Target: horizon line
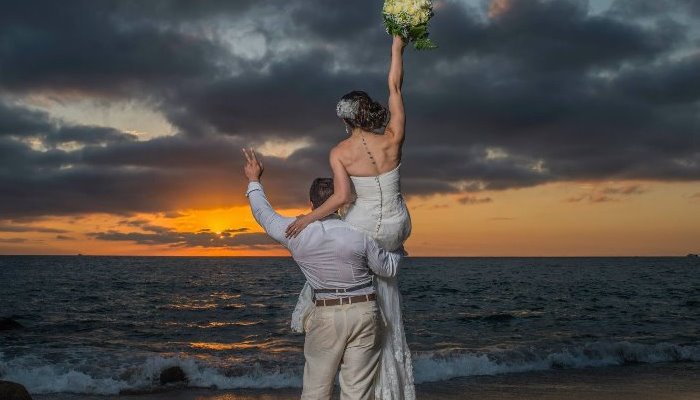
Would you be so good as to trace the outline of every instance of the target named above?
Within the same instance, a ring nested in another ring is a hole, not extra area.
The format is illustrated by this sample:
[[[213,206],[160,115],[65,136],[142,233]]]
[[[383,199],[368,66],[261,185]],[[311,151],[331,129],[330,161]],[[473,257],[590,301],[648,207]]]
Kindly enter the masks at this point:
[[[253,255],[249,256],[243,255],[148,255],[90,254],[85,254],[79,253],[77,254],[0,254],[0,257],[134,257],[167,258],[292,258],[291,255],[282,256],[280,255]],[[449,256],[407,256],[407,258],[630,258],[634,257],[639,258],[670,258],[683,257],[683,258],[696,256],[700,253],[693,253],[691,252],[684,255],[533,255],[500,256],[494,255],[471,255]]]

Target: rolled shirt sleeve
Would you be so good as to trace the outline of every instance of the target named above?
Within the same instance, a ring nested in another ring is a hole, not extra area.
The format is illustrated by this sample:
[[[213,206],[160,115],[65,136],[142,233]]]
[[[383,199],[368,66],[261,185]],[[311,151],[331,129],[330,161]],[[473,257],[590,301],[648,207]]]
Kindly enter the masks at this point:
[[[289,249],[289,240],[285,235],[286,228],[294,219],[281,216],[273,209],[266,196],[262,185],[258,182],[250,182],[246,192],[254,218],[270,237]]]

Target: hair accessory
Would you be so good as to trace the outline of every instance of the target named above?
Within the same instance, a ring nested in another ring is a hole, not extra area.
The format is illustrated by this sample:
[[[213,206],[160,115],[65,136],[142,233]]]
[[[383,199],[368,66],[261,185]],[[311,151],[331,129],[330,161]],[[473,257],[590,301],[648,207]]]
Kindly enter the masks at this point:
[[[357,115],[359,106],[359,102],[355,100],[351,99],[342,99],[337,103],[336,112],[338,117],[341,118],[353,119]]]

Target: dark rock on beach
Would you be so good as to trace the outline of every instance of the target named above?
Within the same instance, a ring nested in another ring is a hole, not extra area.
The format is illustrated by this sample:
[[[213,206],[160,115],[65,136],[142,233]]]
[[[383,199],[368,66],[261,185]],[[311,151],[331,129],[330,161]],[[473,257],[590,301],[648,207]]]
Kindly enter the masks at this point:
[[[11,330],[23,328],[23,326],[19,323],[11,318],[0,318],[0,331]]]
[[[178,366],[174,366],[163,370],[160,375],[160,383],[163,385],[171,383],[182,382],[187,381],[187,378],[183,370]]]
[[[0,381],[0,399],[7,400],[31,400],[32,398],[25,388],[25,387],[20,384],[12,382],[6,381]]]

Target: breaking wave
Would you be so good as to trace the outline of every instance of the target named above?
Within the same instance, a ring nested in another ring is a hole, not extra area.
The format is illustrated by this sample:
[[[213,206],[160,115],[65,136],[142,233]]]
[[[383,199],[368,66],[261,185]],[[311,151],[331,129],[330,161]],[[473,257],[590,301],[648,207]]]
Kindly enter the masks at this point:
[[[200,359],[171,357],[151,357],[139,363],[110,367],[92,367],[84,363],[50,363],[43,359],[31,355],[7,360],[0,352],[0,379],[21,383],[33,394],[58,393],[100,394],[105,395],[134,392],[147,392],[164,389],[159,380],[160,372],[168,367],[179,366],[187,377],[187,382],[180,385],[189,387],[226,389],[245,388],[270,389],[288,387],[302,387],[302,366],[264,368],[258,364],[247,366],[235,365],[233,369],[224,370],[208,365]],[[700,346],[667,343],[643,344],[624,342],[595,342],[549,352],[531,349],[491,350],[482,352],[462,350],[444,350],[432,352],[422,352],[414,355],[414,369],[416,383],[440,381],[458,377],[502,374],[553,369],[599,367],[639,363],[678,362],[700,362]]]

